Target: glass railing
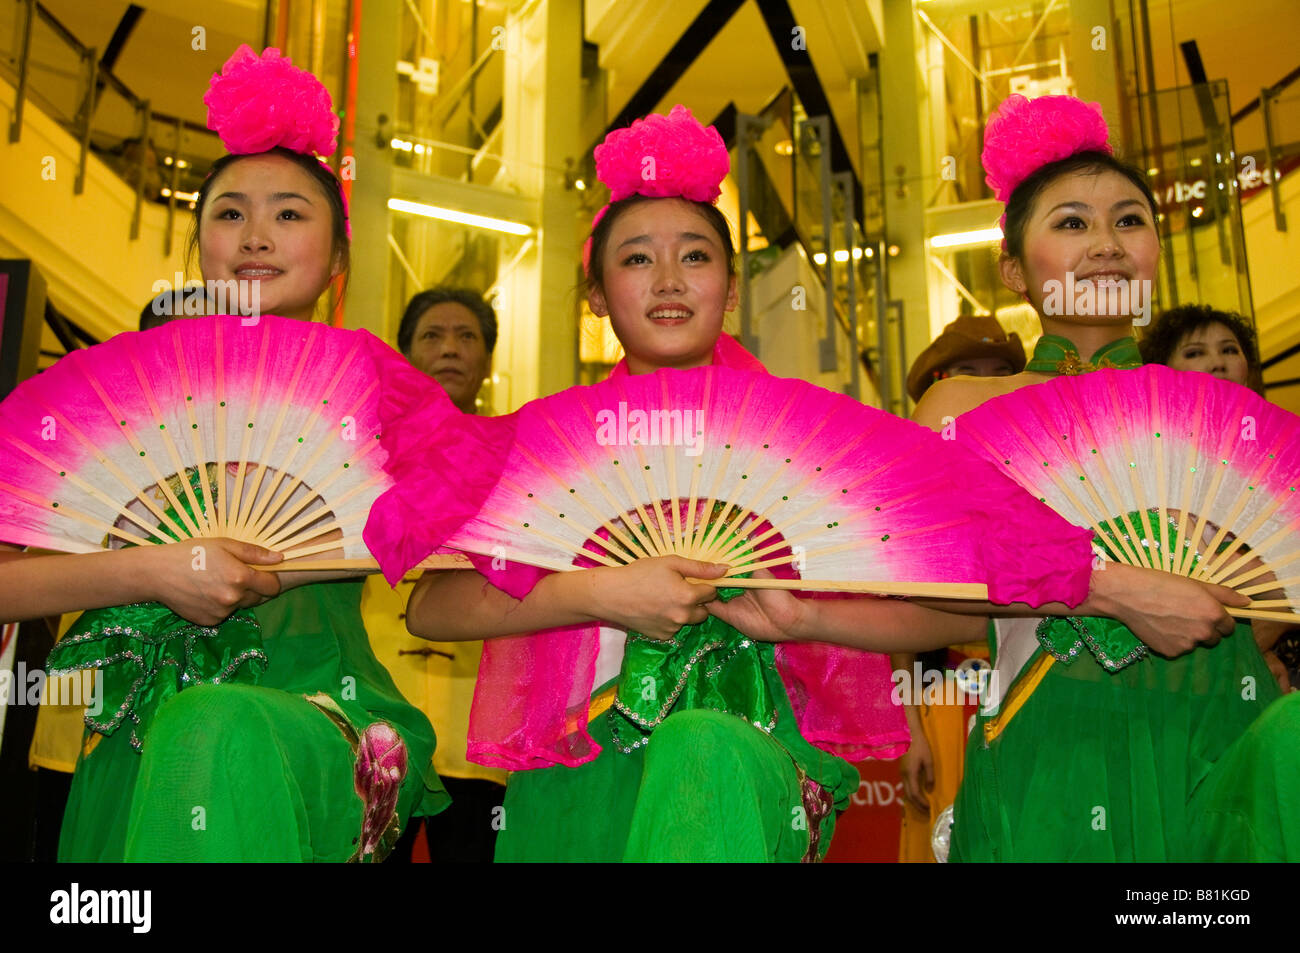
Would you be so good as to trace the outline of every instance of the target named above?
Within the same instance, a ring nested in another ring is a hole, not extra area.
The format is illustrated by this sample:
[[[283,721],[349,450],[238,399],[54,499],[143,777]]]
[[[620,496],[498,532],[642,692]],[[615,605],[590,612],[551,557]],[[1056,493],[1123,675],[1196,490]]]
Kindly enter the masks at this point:
[[[1236,164],[1239,193],[1243,202],[1261,195],[1274,202],[1276,194],[1275,184],[1300,167],[1300,84],[1297,80],[1299,69],[1276,87],[1261,92],[1260,96],[1245,106],[1234,116],[1233,133],[1237,148]]]
[[[1141,98],[1144,114],[1159,119],[1159,124],[1148,122],[1149,147],[1133,159],[1145,166],[1157,203],[1164,258],[1157,295],[1158,310],[1190,302],[1251,314],[1238,188],[1242,154],[1235,147],[1226,81],[1162,91]]]
[[[735,165],[745,173],[737,176],[745,212],[746,272],[742,289],[741,335],[755,335],[749,342],[771,361],[795,360],[788,372],[817,377],[819,383],[875,400],[875,388],[863,393],[858,356],[863,349],[870,308],[868,293],[876,284],[854,205],[854,177],[848,173],[833,174],[829,158],[830,124],[824,117],[806,117],[794,93],[785,89],[759,116],[739,118]],[[776,284],[781,294],[792,293],[788,318],[773,322]],[[757,309],[767,317],[759,322]]]
[[[504,98],[505,30],[504,7],[493,8],[475,3],[406,0],[403,4],[398,63],[398,102],[392,126],[392,143],[395,164],[431,175],[490,185],[500,170],[502,119]]]

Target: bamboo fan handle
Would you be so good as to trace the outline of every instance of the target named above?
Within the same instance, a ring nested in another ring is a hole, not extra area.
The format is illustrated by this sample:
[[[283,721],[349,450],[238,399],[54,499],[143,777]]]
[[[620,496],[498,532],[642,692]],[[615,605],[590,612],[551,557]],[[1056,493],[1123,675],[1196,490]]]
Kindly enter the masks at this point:
[[[325,560],[305,558],[287,561],[273,565],[259,565],[250,567],[258,570],[273,572],[358,570],[378,572],[380,567],[374,558],[332,559]],[[470,569],[474,566],[466,556],[455,554],[430,556],[412,568],[422,570]]]
[[[1252,609],[1248,607],[1241,608],[1225,606],[1226,611],[1235,618],[1289,621],[1300,624],[1300,616],[1295,613],[1278,610]]]
[[[845,592],[885,595],[897,595],[927,598],[941,598],[988,601],[987,584],[949,583],[861,582],[760,578],[723,577],[715,579],[701,579],[687,576],[685,581],[694,584],[742,588]]]

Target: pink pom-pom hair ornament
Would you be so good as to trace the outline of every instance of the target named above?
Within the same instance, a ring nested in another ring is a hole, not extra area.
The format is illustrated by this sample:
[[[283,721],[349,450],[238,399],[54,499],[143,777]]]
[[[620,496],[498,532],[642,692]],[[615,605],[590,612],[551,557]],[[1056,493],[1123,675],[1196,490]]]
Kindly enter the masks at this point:
[[[981,161],[986,174],[986,181],[1000,203],[1007,203],[1018,186],[1033,173],[1044,166],[1082,152],[1101,152],[1109,155],[1114,153],[1108,142],[1109,131],[1099,103],[1086,103],[1076,97],[1056,95],[1032,99],[1012,94],[1000,104],[986,125]],[[998,222],[1005,231],[1005,213]]]
[[[217,133],[228,152],[233,155],[261,154],[277,147],[305,155],[312,155],[326,165],[324,157],[333,154],[336,148],[339,123],[329,92],[313,74],[295,66],[275,48],[267,48],[260,56],[245,43],[227,60],[220,73],[214,74],[203,100],[208,109],[207,126]],[[339,182],[347,236],[352,237],[346,194]]]
[[[612,131],[594,151],[597,178],[610,189],[610,204],[603,207],[592,220],[593,231],[612,204],[635,195],[657,198],[678,197],[697,202],[715,203],[721,194],[720,184],[730,170],[729,153],[716,128],[703,126],[684,105],[676,104],[666,116],[654,114],[633,122],[628,128]],[[583,247],[583,273],[590,274],[591,238]]]
[[[339,121],[333,110],[329,93],[314,75],[295,66],[275,48],[269,48],[259,56],[246,44],[240,46],[211,81],[203,102],[208,108],[208,127],[216,131],[229,152],[238,155],[263,153],[278,146],[300,153],[326,157],[335,151]]]

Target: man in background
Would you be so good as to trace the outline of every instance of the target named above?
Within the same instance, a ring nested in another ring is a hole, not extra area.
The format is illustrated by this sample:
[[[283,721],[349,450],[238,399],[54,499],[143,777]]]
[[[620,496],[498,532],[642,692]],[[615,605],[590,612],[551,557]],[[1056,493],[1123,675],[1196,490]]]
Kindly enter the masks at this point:
[[[492,862],[496,835],[505,823],[502,808],[506,772],[468,762],[466,754],[469,715],[482,649],[482,642],[434,643],[408,634],[404,613],[418,571],[390,589],[381,576],[370,576],[363,591],[362,614],[375,654],[389,671],[402,694],[430,718],[438,738],[433,764],[454,801],[451,806],[438,816],[422,819],[431,862]],[[463,413],[476,413],[480,388],[487,377],[498,331],[495,311],[475,292],[465,288],[437,287],[415,294],[403,314],[397,337],[398,349],[413,365],[437,381]],[[389,860],[411,859],[419,831],[413,822]]]
[[[412,298],[403,315],[398,332],[398,350],[417,368],[436,380],[463,413],[476,413],[476,397],[486,378],[497,336],[497,319],[492,307],[479,295],[469,289],[440,286],[419,293]]]

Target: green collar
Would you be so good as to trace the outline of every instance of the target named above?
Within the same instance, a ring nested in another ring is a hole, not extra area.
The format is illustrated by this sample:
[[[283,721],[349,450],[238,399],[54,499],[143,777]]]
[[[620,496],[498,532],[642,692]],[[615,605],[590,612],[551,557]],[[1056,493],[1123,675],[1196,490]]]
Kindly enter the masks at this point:
[[[1134,368],[1142,366],[1143,362],[1135,339],[1130,335],[1108,343],[1100,349],[1088,361],[1084,361],[1072,341],[1060,336],[1045,334],[1038,341],[1031,358],[1025,366],[1025,370],[1052,374],[1075,375],[1089,372],[1103,368]]]

